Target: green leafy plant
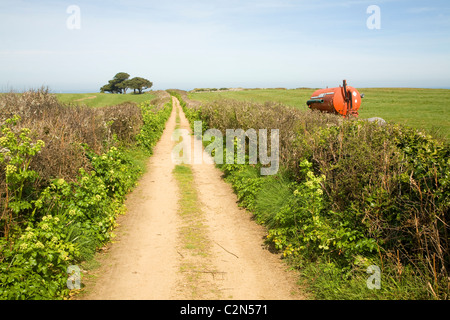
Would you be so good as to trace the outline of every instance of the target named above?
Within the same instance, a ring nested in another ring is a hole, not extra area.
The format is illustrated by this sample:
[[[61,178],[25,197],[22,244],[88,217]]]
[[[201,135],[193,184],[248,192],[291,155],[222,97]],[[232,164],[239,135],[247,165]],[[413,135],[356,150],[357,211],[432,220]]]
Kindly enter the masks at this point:
[[[65,240],[65,225],[61,218],[47,215],[34,227],[28,226],[19,238],[15,239],[10,247],[3,238],[0,244],[2,246],[4,259],[10,262],[0,264],[1,271],[0,276],[0,299],[47,299],[62,298],[66,295],[68,290],[65,286],[67,279],[66,269],[68,265],[70,258],[77,255],[77,248],[74,243]]]
[[[33,144],[30,134],[30,130],[26,128],[22,128],[19,132],[15,132],[14,128],[21,119],[18,115],[5,121],[5,125],[1,125],[0,150],[0,165],[5,166],[6,196],[6,200],[4,205],[1,224],[3,224],[5,237],[8,238],[9,234],[9,230],[14,218],[24,219],[24,217],[19,217],[19,214],[28,211],[32,208],[32,203],[30,198],[32,191],[32,184],[38,177],[37,173],[29,168],[31,160],[42,148],[45,144],[41,139]],[[9,211],[9,215],[4,213]]]
[[[85,155],[89,161],[89,171],[82,167],[78,168],[78,176],[69,180],[59,177],[48,179],[45,185],[35,183],[39,177],[38,173],[29,168],[45,145],[40,139],[33,143],[31,130],[27,128],[15,129],[20,117],[14,117],[5,121],[1,128],[2,135],[0,139],[0,173],[4,174],[6,189],[0,192],[0,198],[2,206],[2,218],[0,222],[5,231],[0,240],[0,299],[66,299],[69,291],[66,285],[67,277],[67,267],[92,257],[96,249],[111,240],[118,215],[125,212],[123,201],[127,193],[132,189],[143,170],[142,166],[138,166],[130,155],[131,151],[115,137],[108,138],[109,143],[121,144],[121,147],[111,146],[103,153],[97,154],[89,144],[84,144]],[[170,103],[158,108],[147,103],[140,105],[143,123],[139,133],[135,137],[140,153],[148,156],[163,130],[171,109]],[[125,139],[121,142],[129,141],[129,133],[123,133],[123,123],[114,129]],[[114,124],[112,119],[106,126],[113,128]]]
[[[165,123],[170,115],[172,108],[172,103],[167,103],[162,109],[158,109],[148,104],[142,103],[140,107],[142,111],[144,124],[140,132],[136,137],[137,145],[144,147],[150,155],[152,149],[158,140],[164,129]]]

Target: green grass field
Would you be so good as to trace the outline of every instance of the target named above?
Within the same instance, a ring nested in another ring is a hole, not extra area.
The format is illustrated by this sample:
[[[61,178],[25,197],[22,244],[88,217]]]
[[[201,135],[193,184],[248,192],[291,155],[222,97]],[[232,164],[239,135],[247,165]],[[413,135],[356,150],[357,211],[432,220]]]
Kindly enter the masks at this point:
[[[91,107],[99,107],[111,105],[116,105],[121,103],[128,102],[128,101],[138,103],[154,99],[156,96],[151,93],[135,94],[132,93],[123,95],[121,94],[94,93],[93,93],[84,93],[80,94],[56,94],[59,101],[63,103],[71,103],[84,104]]]
[[[428,132],[438,137],[450,138],[450,89],[424,89],[402,88],[358,88],[359,92],[366,94],[359,111],[361,119],[373,117],[379,117],[391,122],[401,123],[419,129],[424,129]],[[291,106],[299,108],[306,108],[306,102],[311,96],[315,89],[291,89],[287,90],[273,89],[259,89],[255,90],[189,93],[190,99],[206,102],[224,98],[255,101],[255,102],[276,101]]]
[[[450,138],[450,89],[383,88],[358,88],[360,92],[366,94],[359,112],[362,119],[378,116],[388,121],[404,124],[415,128],[422,129],[438,137]],[[287,90],[273,89],[252,89],[254,90],[189,93],[190,99],[206,102],[226,98],[259,102],[274,101],[298,108],[306,108],[306,102],[311,96],[315,89],[291,89]],[[124,95],[100,93],[66,94],[55,94],[62,103],[77,103],[95,107],[118,104],[128,101],[139,103],[153,99],[155,95],[150,92],[142,94],[128,94]]]

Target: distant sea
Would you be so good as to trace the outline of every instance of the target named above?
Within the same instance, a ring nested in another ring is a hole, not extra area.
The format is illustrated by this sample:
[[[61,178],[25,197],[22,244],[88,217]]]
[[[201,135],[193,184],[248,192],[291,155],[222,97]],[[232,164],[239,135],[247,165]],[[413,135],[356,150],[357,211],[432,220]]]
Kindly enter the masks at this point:
[[[77,89],[69,90],[49,90],[53,93],[72,94],[80,93],[78,94],[87,93],[99,93],[98,89],[91,89],[81,90]],[[403,88],[420,89],[450,89],[450,87],[405,87]],[[145,92],[150,91],[151,91],[172,89],[175,87],[171,87],[169,88],[164,88],[166,89],[158,88],[152,88],[152,90],[148,90]],[[195,89],[193,88],[188,88],[190,89],[182,88],[176,88],[182,90],[189,91]],[[399,87],[392,87],[387,86],[382,88],[401,88]],[[379,87],[360,87],[363,88],[381,88]],[[303,87],[306,89],[315,89],[317,88],[313,88]],[[297,87],[295,88],[285,88],[288,89],[296,89],[301,87]],[[272,89],[270,88],[263,88],[266,89]],[[246,89],[245,87],[242,89]]]
[[[99,92],[98,88],[74,89],[61,89],[61,90],[49,88],[49,92],[57,94],[76,94],[93,93],[97,93]],[[29,89],[5,88],[0,88],[0,93],[5,93],[13,91],[16,92],[23,92],[29,90]],[[164,90],[171,89],[175,88],[187,91],[193,90],[195,88],[179,88],[175,87],[161,88],[153,88],[150,90],[146,90],[146,92],[149,91]],[[450,87],[446,87],[403,87],[405,88],[428,89],[450,89]],[[317,89],[310,87],[312,88],[306,87],[299,86],[295,87],[284,87],[287,89],[295,89],[299,88],[312,89]],[[358,86],[364,88],[379,88],[381,87],[375,86]],[[244,89],[252,89],[257,87],[241,87]],[[385,88],[399,88],[401,87],[387,86]],[[263,89],[272,89],[270,87],[260,88]],[[274,86],[273,88],[279,88]],[[32,88],[35,89],[40,89],[38,88]]]

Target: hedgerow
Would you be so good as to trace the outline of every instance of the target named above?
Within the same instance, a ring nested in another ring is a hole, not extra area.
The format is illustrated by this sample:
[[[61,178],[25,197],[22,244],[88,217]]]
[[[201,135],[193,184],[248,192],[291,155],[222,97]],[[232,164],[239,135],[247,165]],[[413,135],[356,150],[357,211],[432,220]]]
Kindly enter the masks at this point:
[[[263,104],[230,100],[221,100],[201,105],[191,103],[185,94],[178,93],[185,101],[183,105],[190,121],[201,120],[205,129],[212,128],[219,129],[224,135],[226,129],[280,129],[280,173],[274,176],[259,176],[258,165],[219,164],[238,196],[241,205],[254,212],[256,219],[268,228],[267,241],[287,259],[313,273],[319,269],[323,277],[331,277],[341,284],[344,278],[349,284],[367,271],[361,266],[378,265],[385,276],[383,291],[358,291],[363,297],[416,298],[449,299],[448,272],[450,264],[449,252],[450,164],[450,148],[446,143],[408,127],[390,123],[384,126],[360,120],[344,120],[337,116],[307,110],[300,110],[270,102]],[[330,295],[330,286],[321,293],[311,276],[307,280],[317,296],[323,299],[325,290],[330,298],[339,298],[345,290],[337,286],[333,288],[336,295]],[[415,294],[410,295],[410,287],[414,281]]]
[[[99,110],[86,108],[80,112],[87,116],[81,119],[80,126],[87,122],[98,123],[98,127],[85,127],[98,135],[85,139],[76,139],[65,142],[76,145],[73,150],[80,150],[80,156],[86,159],[78,163],[87,163],[77,168],[75,177],[72,173],[58,177],[58,171],[39,170],[40,156],[53,141],[49,136],[54,128],[49,128],[47,134],[25,127],[23,123],[31,124],[30,119],[21,119],[20,115],[14,115],[10,118],[2,119],[0,143],[0,202],[1,206],[0,233],[0,299],[62,299],[69,296],[67,266],[77,264],[91,257],[98,248],[110,240],[117,216],[126,211],[123,202],[127,193],[132,190],[142,172],[128,152],[129,148],[137,148],[149,155],[162,132],[171,110],[171,106],[165,98],[164,105],[155,106],[147,102],[140,105],[125,105],[123,109],[112,107],[119,119],[106,120],[110,117],[97,117]],[[41,110],[52,109],[59,115],[72,112],[71,107],[79,111],[81,107],[61,106],[51,98],[47,92],[41,92],[31,100],[26,92],[22,98],[9,96],[6,101],[20,101],[22,116],[31,113],[26,109],[42,102]],[[47,124],[51,113],[36,118],[38,126]],[[100,114],[113,116],[109,108],[103,108]],[[13,110],[10,105],[3,104],[4,110]],[[64,168],[60,160],[54,168]],[[64,125],[60,120],[55,119],[55,124]],[[86,135],[80,129],[78,138]],[[62,150],[69,148],[61,143]],[[30,99],[23,103],[20,99]],[[75,125],[68,122],[65,126]]]

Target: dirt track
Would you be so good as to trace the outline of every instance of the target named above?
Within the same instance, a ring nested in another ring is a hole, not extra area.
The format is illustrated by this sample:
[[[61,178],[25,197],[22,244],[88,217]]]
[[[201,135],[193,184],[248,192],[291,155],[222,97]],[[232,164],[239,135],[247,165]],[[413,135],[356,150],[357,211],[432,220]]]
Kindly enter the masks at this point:
[[[182,112],[178,101],[174,99],[174,108],[163,135],[158,143],[148,164],[147,172],[142,178],[138,186],[128,197],[126,203],[129,212],[124,216],[120,217],[115,240],[99,258],[101,266],[90,274],[86,282],[85,293],[80,295],[78,299],[151,299],[155,300],[194,299],[269,299],[278,300],[299,299],[303,297],[296,284],[296,274],[288,270],[278,256],[267,251],[263,245],[264,229],[251,220],[251,214],[237,206],[237,199],[230,186],[222,180],[220,171],[212,164],[191,165],[194,181],[192,188],[196,190],[202,213],[199,219],[204,227],[202,232],[207,246],[205,254],[189,257],[180,233],[184,222],[178,211],[180,190],[172,171],[176,167],[170,157],[175,142],[170,139],[176,125],[176,108],[180,109],[180,128],[189,129],[188,122]]]

